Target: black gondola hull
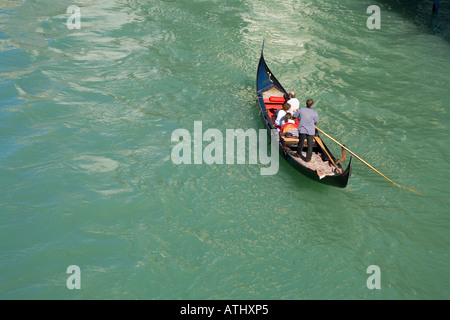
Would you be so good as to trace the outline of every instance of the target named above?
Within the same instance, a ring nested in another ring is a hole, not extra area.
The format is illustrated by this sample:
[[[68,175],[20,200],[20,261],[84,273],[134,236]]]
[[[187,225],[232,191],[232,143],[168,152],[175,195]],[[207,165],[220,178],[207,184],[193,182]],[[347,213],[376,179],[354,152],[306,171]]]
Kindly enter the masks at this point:
[[[264,100],[263,94],[273,88],[277,89],[281,94],[286,94],[286,91],[283,87],[273,75],[265,62],[262,50],[258,66],[256,82],[256,90],[258,103],[259,103],[262,120],[268,130],[275,129],[275,127],[270,118]],[[340,174],[332,175],[319,178],[317,172],[304,166],[291,155],[284,147],[281,140],[279,143],[279,153],[288,163],[303,175],[311,179],[320,183],[332,186],[344,188],[347,186],[351,173],[352,158],[351,157],[347,168]],[[325,144],[326,151],[331,155],[331,153]]]

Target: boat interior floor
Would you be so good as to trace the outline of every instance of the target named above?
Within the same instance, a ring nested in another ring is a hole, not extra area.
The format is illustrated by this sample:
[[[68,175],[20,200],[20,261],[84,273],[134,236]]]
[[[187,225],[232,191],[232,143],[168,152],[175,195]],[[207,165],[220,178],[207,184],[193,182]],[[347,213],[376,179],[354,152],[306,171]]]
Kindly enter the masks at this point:
[[[318,175],[321,179],[326,176],[331,176],[342,173],[342,168],[337,169],[328,161],[324,161],[319,153],[312,152],[311,162],[307,162],[304,160],[306,157],[306,152],[302,152],[303,157],[294,157],[295,160],[300,163],[304,166],[312,170],[317,172]]]

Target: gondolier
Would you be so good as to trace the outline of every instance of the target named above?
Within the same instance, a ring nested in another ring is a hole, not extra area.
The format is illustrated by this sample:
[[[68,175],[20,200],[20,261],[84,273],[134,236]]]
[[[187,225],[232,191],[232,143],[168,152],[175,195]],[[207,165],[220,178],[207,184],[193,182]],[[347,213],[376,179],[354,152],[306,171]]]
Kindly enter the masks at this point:
[[[306,108],[302,108],[293,114],[293,118],[297,118],[300,120],[298,129],[300,134],[299,137],[299,143],[297,149],[296,157],[302,157],[302,152],[304,145],[305,138],[307,141],[307,152],[305,160],[307,162],[311,162],[312,153],[313,147],[313,141],[315,133],[315,126],[318,122],[318,115],[316,111],[312,109],[314,105],[314,101],[311,99],[306,100]]]

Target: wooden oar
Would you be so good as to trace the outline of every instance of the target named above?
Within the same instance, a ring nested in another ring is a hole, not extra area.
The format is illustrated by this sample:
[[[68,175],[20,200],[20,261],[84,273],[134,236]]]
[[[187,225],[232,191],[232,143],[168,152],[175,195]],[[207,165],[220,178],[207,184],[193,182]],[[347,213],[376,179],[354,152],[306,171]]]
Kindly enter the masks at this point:
[[[317,131],[318,130],[331,140],[346,150],[371,169],[393,184],[397,186],[408,190],[413,192],[417,194],[419,194],[419,192],[413,189],[406,187],[405,187],[394,182],[388,178],[383,174],[376,169],[349,149],[339,142],[322,130],[320,128],[316,127]]]

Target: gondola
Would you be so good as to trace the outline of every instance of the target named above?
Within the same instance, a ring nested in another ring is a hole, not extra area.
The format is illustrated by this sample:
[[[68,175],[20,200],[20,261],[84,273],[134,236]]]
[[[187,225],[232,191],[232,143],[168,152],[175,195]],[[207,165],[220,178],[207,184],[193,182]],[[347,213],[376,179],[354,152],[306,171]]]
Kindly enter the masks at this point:
[[[300,157],[295,156],[298,142],[298,138],[280,136],[279,141],[279,149],[280,153],[286,160],[291,165],[302,174],[315,181],[328,185],[344,188],[347,186],[351,173],[352,157],[347,167],[344,171],[340,163],[336,164],[336,159],[322,140],[316,131],[313,147],[313,163],[307,163]],[[287,92],[274,76],[268,67],[265,61],[263,52],[264,48],[264,43],[263,45],[257,71],[256,86],[257,99],[259,104],[263,122],[269,131],[276,129],[275,120],[277,110],[282,108],[282,104],[286,101]],[[306,153],[306,147],[303,152]]]

